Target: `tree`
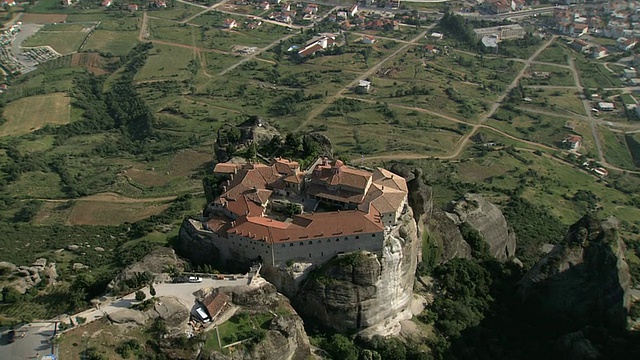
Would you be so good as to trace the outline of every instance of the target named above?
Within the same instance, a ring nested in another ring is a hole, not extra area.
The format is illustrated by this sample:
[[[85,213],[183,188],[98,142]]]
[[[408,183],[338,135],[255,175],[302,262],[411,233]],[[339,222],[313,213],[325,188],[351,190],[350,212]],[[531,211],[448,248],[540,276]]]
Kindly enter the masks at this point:
[[[5,303],[16,303],[20,298],[20,292],[13,287],[9,286],[5,286],[2,290],[2,302]]]
[[[156,293],[156,291],[153,285],[153,283],[152,281],[149,285],[150,296],[155,297]]]
[[[286,137],[285,138],[285,145],[291,149],[293,150],[297,150],[300,146],[300,142],[298,138],[292,133],[287,133]]]
[[[335,334],[330,337],[332,338],[326,339],[323,343],[323,349],[327,351],[331,355],[333,359],[348,360],[358,360],[358,350],[351,340],[341,334]]]
[[[139,290],[135,292],[135,299],[138,301],[142,301],[146,298],[146,294],[143,291]]]

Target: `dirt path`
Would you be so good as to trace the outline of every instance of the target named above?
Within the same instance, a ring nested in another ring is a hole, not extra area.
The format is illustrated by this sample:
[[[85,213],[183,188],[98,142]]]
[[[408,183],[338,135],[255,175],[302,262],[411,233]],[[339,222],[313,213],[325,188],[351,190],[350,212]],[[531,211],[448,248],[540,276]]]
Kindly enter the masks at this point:
[[[524,75],[535,58],[553,42],[558,36],[554,36],[533,53],[524,63],[525,65],[506,89],[494,102],[488,112],[487,112],[479,119],[478,124],[474,125],[472,130],[461,138],[456,148],[453,153],[443,158],[450,159],[457,158],[464,148],[470,137],[474,135],[477,130],[483,126],[482,124],[489,118],[493,116],[509,93],[517,86],[520,80]]]
[[[70,199],[51,199],[41,198],[35,199],[47,202],[61,203],[71,201],[97,202],[118,203],[143,203],[162,202],[166,202],[175,200],[178,196],[175,195],[171,196],[160,197],[150,198],[132,198],[126,197],[116,193],[109,192],[101,193],[78,198]],[[195,194],[202,193],[200,192]]]
[[[587,121],[590,127],[598,155],[598,160],[604,165],[608,167],[615,168],[607,163],[603,153],[603,149],[597,129],[596,123],[595,119],[591,116],[591,105],[588,99],[584,95],[584,88],[580,81],[579,74],[576,66],[573,57],[569,57],[569,62],[574,78],[576,86],[579,92],[587,119]]]
[[[319,115],[335,101],[339,97],[345,92],[358,84],[360,80],[362,80],[373,74],[385,63],[391,60],[421,39],[427,34],[429,30],[435,26],[434,24],[427,27],[426,30],[422,32],[410,41],[406,43],[391,54],[378,62],[368,70],[346,85],[336,93],[328,98],[319,106],[309,113],[307,117],[294,131],[300,130]]]

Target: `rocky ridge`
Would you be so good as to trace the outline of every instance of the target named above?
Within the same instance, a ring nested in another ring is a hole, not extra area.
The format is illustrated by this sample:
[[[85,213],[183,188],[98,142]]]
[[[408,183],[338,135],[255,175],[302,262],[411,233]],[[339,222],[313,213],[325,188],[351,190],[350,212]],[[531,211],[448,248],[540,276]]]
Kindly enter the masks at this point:
[[[520,281],[518,293],[526,306],[545,318],[554,320],[555,326],[573,331],[587,325],[602,326],[612,329],[625,329],[628,309],[630,305],[630,289],[631,279],[628,266],[625,259],[625,246],[619,236],[619,225],[616,219],[610,218],[602,222],[590,216],[586,216],[570,227],[568,234],[564,240],[554,246],[553,250],[532,267]]]

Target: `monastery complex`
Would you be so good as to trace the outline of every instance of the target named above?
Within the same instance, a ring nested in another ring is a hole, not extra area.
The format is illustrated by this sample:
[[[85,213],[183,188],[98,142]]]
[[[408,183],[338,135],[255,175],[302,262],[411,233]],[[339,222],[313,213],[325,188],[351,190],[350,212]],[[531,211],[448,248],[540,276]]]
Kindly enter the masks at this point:
[[[289,261],[319,264],[339,254],[362,250],[381,254],[386,234],[398,226],[398,219],[408,210],[407,199],[408,191],[405,179],[387,170],[380,168],[370,171],[349,167],[339,160],[319,159],[305,171],[301,170],[298,162],[277,158],[270,165],[221,163],[216,165],[214,173],[225,178],[222,185],[221,194],[207,208],[205,217],[201,219],[189,219],[190,234],[200,240],[212,241],[223,259],[236,259],[240,261],[261,261],[266,265],[277,267]]]

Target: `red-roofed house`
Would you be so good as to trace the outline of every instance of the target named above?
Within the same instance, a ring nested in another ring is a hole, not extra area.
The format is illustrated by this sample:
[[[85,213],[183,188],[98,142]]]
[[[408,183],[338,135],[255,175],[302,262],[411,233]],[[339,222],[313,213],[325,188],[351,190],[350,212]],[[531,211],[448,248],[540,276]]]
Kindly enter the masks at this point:
[[[349,14],[351,17],[355,17],[358,11],[358,7],[357,3],[351,6],[349,10]]]
[[[102,2],[102,6],[105,7],[110,7],[112,4],[112,0],[103,0]]]
[[[362,40],[362,43],[367,44],[374,44],[376,41],[375,37],[367,35],[365,35]]]
[[[230,297],[223,293],[217,293],[215,294],[210,294],[203,299],[201,303],[206,309],[212,321],[216,321],[215,320],[220,314],[224,308],[228,304]]]
[[[223,23],[223,28],[232,29],[238,26],[236,20],[234,19],[226,19]]]
[[[138,11],[138,5],[136,4],[132,4],[128,5],[128,10],[134,12],[134,11]]]
[[[564,144],[571,150],[577,151],[580,147],[582,139],[581,136],[575,135],[569,135],[561,142]]]
[[[314,4],[308,4],[304,11],[302,11],[306,14],[313,15],[317,13],[318,11],[318,5]]]

